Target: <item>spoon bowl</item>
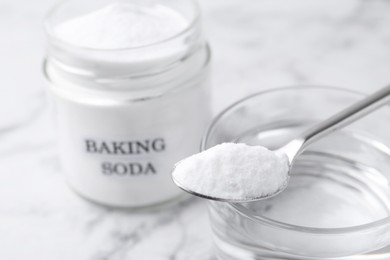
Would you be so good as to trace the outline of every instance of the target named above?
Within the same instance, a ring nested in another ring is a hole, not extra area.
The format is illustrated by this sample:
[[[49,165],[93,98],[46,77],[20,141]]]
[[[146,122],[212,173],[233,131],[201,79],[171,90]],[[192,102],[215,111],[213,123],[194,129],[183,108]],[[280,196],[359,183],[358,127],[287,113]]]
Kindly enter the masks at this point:
[[[171,176],[172,174],[172,179],[176,186],[177,186],[184,191],[192,195],[205,199],[217,201],[222,202],[237,203],[241,203],[252,202],[261,200],[271,198],[277,195],[282,192],[286,189],[288,185],[288,181],[287,181],[276,191],[270,194],[265,194],[267,195],[253,197],[235,198],[229,198],[219,197],[213,196],[195,191],[179,182],[175,176],[175,169],[177,166],[181,161],[177,162],[179,163],[176,163],[172,171]]]

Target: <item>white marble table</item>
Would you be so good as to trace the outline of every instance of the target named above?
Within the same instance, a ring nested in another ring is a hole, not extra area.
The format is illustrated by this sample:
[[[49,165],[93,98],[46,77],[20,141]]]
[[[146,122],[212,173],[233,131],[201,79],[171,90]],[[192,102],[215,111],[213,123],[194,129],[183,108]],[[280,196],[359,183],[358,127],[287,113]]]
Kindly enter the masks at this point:
[[[56,143],[44,93],[45,82],[41,70],[45,42],[41,24],[44,13],[53,5],[54,1],[46,0],[0,0],[0,259],[5,260],[37,259],[42,260],[143,260],[213,260],[211,232],[208,225],[205,201],[193,200],[160,211],[137,213],[108,209],[88,203],[75,195],[65,185],[56,154]],[[390,81],[390,0],[297,0],[293,1],[277,0],[200,0],[204,13],[204,25],[213,50],[213,108],[216,113],[233,101],[252,93],[265,89],[298,84],[313,84],[341,86],[365,92],[371,92]]]

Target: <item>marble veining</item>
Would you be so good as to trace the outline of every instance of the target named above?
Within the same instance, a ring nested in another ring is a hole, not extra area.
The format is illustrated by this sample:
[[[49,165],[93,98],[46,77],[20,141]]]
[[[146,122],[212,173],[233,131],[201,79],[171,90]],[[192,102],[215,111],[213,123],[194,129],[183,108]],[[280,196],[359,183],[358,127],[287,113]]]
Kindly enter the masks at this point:
[[[44,93],[45,80],[41,69],[45,50],[45,41],[42,26],[43,16],[55,2],[51,0],[1,0],[0,5],[0,111],[0,259],[15,260],[29,259],[52,260],[140,260],[213,260],[212,241],[205,202],[197,199],[188,200],[167,208],[148,212],[133,212],[110,209],[92,204],[78,197],[66,186],[57,157],[55,133],[50,108]],[[241,1],[237,0],[199,0],[203,10],[204,25],[213,53],[213,72],[212,79],[213,109],[215,114],[231,103],[249,94],[271,88],[304,84],[340,86],[364,92],[371,92],[390,82],[390,2],[386,0],[298,0],[291,2],[280,0]]]

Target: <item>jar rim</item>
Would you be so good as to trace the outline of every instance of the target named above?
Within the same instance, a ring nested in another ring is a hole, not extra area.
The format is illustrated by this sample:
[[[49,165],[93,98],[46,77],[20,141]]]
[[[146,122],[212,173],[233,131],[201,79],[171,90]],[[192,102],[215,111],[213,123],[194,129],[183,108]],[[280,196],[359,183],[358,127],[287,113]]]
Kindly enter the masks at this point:
[[[51,20],[59,10],[64,7],[65,4],[70,4],[73,2],[79,2],[76,0],[63,0],[58,3],[49,10],[44,18],[43,25],[44,30],[49,39],[56,42],[60,45],[66,46],[67,48],[80,50],[88,52],[100,52],[109,53],[118,52],[135,51],[152,47],[167,43],[184,35],[187,33],[198,24],[201,18],[200,6],[196,0],[185,0],[190,4],[191,4],[194,11],[194,17],[184,28],[173,35],[164,39],[154,42],[138,46],[121,48],[111,49],[104,49],[82,46],[77,45],[63,39],[56,34]]]
[[[256,215],[249,209],[238,203],[226,203],[227,206],[234,211],[242,216],[251,220],[252,221],[264,224],[275,228],[291,230],[302,233],[323,234],[343,234],[363,231],[383,225],[386,225],[390,223],[390,216],[368,223],[355,226],[346,227],[328,228],[309,227],[305,226],[291,224]],[[296,86],[288,86],[265,90],[250,95],[235,102],[223,110],[215,117],[206,130],[201,142],[201,151],[206,150],[209,137],[218,123],[222,120],[224,116],[242,104],[257,97],[273,93],[300,90],[321,90],[342,92],[347,94],[351,94],[363,98],[366,94],[358,91],[337,87],[314,85],[300,85]]]

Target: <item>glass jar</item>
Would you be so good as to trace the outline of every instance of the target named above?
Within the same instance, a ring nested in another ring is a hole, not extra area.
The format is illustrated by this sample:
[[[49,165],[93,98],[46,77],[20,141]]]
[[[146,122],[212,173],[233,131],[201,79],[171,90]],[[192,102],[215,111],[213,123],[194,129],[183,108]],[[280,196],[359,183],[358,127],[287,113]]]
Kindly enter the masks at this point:
[[[71,0],[63,3],[54,8],[46,18],[45,27],[48,37],[48,47],[44,70],[57,115],[58,135],[62,167],[70,186],[79,194],[92,201],[112,206],[123,207],[144,207],[169,202],[183,194],[171,181],[170,173],[174,163],[183,158],[196,152],[202,135],[209,119],[208,71],[210,59],[210,51],[201,33],[199,9],[195,2],[188,0],[143,1],[131,0],[91,0],[83,1]],[[66,21],[92,12],[112,3],[129,4],[145,9],[163,6],[180,14],[188,20],[188,26],[173,36],[153,43],[135,47],[115,49],[99,49],[76,45],[61,38],[56,31],[56,26]]]
[[[311,145],[294,163],[288,188],[278,196],[257,202],[232,204],[219,202],[209,202],[211,224],[215,238],[218,259],[293,259],[297,260],[310,259],[390,259],[390,219],[390,107],[384,107],[353,124]],[[261,145],[274,149],[284,144],[312,125],[330,116],[362,98],[361,94],[336,88],[316,87],[293,87],[259,93],[238,102],[228,108],[217,117],[208,130],[202,144],[202,150],[223,142],[241,142],[253,145]]]

